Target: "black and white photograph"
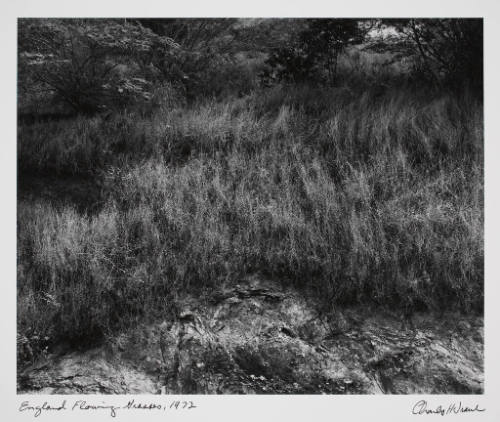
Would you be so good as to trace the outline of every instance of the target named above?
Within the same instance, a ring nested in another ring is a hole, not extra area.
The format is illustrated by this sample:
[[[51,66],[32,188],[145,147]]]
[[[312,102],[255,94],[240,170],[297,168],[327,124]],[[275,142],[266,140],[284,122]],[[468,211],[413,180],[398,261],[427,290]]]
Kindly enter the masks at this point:
[[[17,394],[190,394],[307,395],[482,394],[484,390],[484,212],[483,17],[474,18],[181,18],[18,18],[17,23]]]

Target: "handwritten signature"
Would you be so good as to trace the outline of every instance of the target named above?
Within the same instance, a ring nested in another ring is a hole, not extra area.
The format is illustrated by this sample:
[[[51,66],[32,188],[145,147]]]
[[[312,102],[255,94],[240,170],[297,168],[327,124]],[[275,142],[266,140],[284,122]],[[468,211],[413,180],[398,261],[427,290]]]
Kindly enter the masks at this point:
[[[481,409],[477,403],[474,407],[467,406],[460,401],[457,403],[451,403],[447,406],[439,405],[436,407],[431,408],[428,404],[426,400],[420,400],[413,406],[412,411],[412,415],[423,415],[438,414],[442,416],[453,414],[469,413],[478,412],[483,412],[487,409],[482,408]]]
[[[150,402],[146,403],[138,402],[133,399],[121,406],[110,405],[103,402],[99,403],[92,403],[85,400],[77,400],[69,404],[66,399],[56,405],[51,404],[46,401],[42,404],[32,404],[28,401],[23,401],[19,407],[19,412],[33,412],[33,417],[38,417],[44,412],[48,413],[52,412],[67,411],[108,411],[111,417],[116,417],[118,410],[133,410],[160,411],[189,409],[193,409],[197,407],[192,401],[172,401],[167,404]]]

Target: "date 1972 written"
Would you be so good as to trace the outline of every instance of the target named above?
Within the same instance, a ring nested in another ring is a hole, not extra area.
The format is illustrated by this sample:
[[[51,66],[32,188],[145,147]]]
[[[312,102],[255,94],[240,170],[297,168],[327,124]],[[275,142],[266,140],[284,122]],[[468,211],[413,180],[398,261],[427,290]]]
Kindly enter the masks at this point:
[[[50,403],[46,401],[41,404],[33,404],[28,401],[23,401],[18,408],[19,412],[32,412],[34,417],[38,417],[43,413],[52,413],[64,411],[105,411],[109,412],[110,416],[115,417],[119,411],[136,410],[151,411],[188,410],[197,408],[193,401],[172,400],[167,403],[151,402],[146,403],[137,401],[133,399],[122,405],[107,404],[103,401],[99,402],[92,402],[85,400],[76,400],[72,403],[65,400],[56,404]]]

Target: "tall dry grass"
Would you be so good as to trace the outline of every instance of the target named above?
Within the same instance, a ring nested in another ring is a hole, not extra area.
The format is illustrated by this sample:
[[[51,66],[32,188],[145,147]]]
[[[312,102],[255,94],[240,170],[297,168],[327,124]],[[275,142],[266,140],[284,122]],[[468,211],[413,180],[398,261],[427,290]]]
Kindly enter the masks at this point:
[[[97,213],[79,213],[72,204],[57,206],[45,200],[21,200],[18,205],[18,330],[26,340],[36,337],[25,356],[59,341],[94,342],[111,330],[172,310],[179,295],[231,283],[246,274],[256,272],[302,288],[321,299],[321,307],[366,303],[406,310],[454,308],[469,312],[483,309],[483,141],[481,101],[468,94],[426,94],[413,91],[364,91],[342,88],[321,91],[306,87],[269,89],[241,98],[157,108],[151,115],[124,114],[105,119],[97,117],[19,127],[19,167],[22,172],[73,174],[92,173],[98,178],[106,202]]]

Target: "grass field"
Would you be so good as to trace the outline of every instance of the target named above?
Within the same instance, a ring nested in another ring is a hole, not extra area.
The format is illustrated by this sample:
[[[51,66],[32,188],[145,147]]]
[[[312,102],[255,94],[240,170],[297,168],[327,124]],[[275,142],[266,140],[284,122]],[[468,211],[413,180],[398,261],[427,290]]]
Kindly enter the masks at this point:
[[[276,87],[256,91],[243,97],[185,103],[164,92],[158,94],[155,105],[147,110],[18,125],[18,166],[20,187],[29,179],[54,178],[71,181],[71,195],[61,195],[57,184],[46,192],[22,190],[18,202],[18,331],[22,341],[19,358],[25,361],[62,341],[77,345],[97,342],[109,333],[148,318],[174,313],[178,298],[187,292],[203,294],[204,290],[233,283],[240,277],[256,273],[297,287],[318,300],[318,307],[326,312],[334,306],[367,304],[400,311],[405,316],[417,311],[459,309],[465,313],[483,312],[483,101],[466,91],[459,93],[436,92],[431,94],[408,88],[380,89]],[[82,184],[78,181],[91,179],[92,191]]]

